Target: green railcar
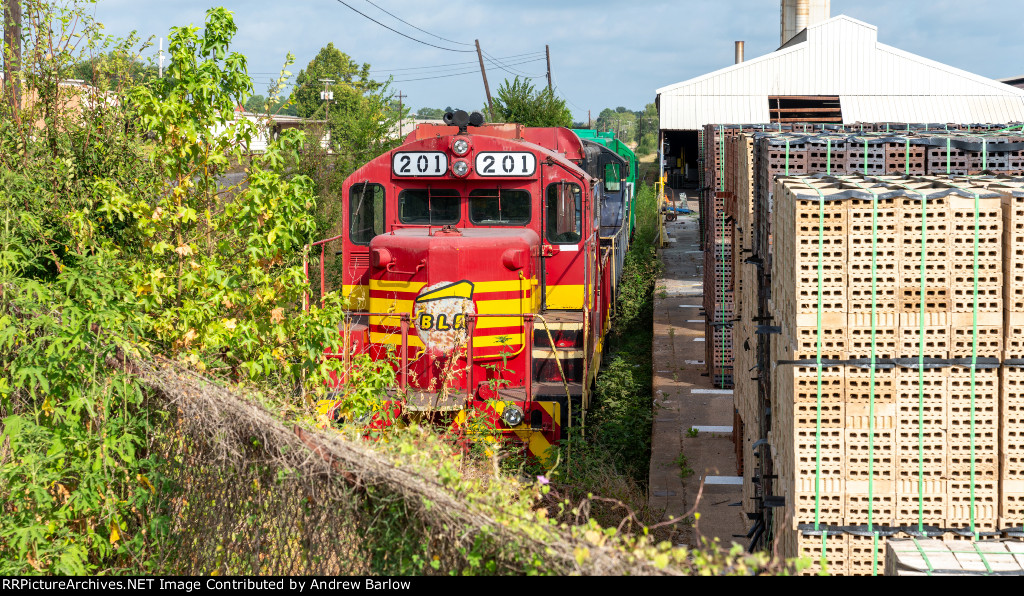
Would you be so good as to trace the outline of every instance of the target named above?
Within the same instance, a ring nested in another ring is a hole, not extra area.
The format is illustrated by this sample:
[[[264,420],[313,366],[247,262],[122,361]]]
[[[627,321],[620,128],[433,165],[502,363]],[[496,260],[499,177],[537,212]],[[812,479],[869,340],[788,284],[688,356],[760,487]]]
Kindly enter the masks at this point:
[[[629,223],[628,232],[631,237],[635,226],[635,187],[638,164],[636,155],[627,145],[616,138],[612,132],[600,132],[590,129],[571,129],[579,138],[603,145],[623,158],[628,164],[628,170],[623,178],[625,182],[627,191],[627,203],[629,207]]]

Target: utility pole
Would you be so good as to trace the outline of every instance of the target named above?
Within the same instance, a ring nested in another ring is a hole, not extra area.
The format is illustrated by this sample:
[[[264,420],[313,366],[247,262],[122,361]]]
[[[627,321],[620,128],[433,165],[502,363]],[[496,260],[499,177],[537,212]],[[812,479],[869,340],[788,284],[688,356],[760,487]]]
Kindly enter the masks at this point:
[[[400,106],[399,113],[399,137],[401,137],[403,133],[403,112],[404,114],[403,93],[399,89],[398,96]]]
[[[547,78],[548,88],[549,92],[552,91],[551,63],[550,62],[550,53],[549,46],[546,44],[545,48],[547,64]]]
[[[486,94],[490,116],[490,120],[494,120],[494,115],[493,104],[489,87],[481,49],[478,38],[475,42],[477,52]]]
[[[330,135],[329,105],[331,100],[333,100],[333,91],[329,91],[329,84],[333,83],[334,79],[318,79],[319,81],[324,83],[324,90],[321,94],[321,98],[325,103],[325,118],[326,122],[325,129],[325,134],[327,137],[328,143],[327,148],[328,146],[327,152],[330,153],[330,144],[331,140]]]
[[[162,47],[162,38],[160,38],[159,43],[159,53],[158,57],[159,67],[159,78],[163,78],[163,71],[164,55]]]
[[[593,127],[591,115],[591,112],[588,108],[588,129],[592,129]]]
[[[317,79],[324,84],[324,90],[321,94],[321,100],[325,102],[325,119],[329,122],[329,104],[332,99],[333,101],[333,92],[329,90],[329,84],[331,84],[335,81],[332,79]]]
[[[20,0],[6,0],[4,15],[4,29],[3,48],[5,83],[7,99],[12,109],[16,110],[20,105],[20,77],[22,52],[21,43],[22,16]]]

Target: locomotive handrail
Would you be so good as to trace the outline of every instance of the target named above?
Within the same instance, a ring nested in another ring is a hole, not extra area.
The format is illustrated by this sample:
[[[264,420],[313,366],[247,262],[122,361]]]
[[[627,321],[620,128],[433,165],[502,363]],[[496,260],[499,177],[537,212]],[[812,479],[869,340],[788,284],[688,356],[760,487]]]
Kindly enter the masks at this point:
[[[303,266],[305,279],[307,284],[309,283],[308,256],[311,248],[317,246],[321,247],[320,261],[319,262],[321,282],[321,305],[323,302],[323,297],[325,293],[325,256],[326,244],[330,242],[342,239],[345,236],[342,234],[305,245],[303,253]],[[308,290],[304,292],[303,301],[303,311],[309,311],[309,293]]]
[[[416,274],[426,266],[426,260],[424,257],[419,263],[413,271],[405,271],[399,270],[394,268],[394,263],[392,262],[388,263],[386,267],[386,272],[394,274],[409,275],[411,276]]]
[[[541,315],[536,313],[504,314],[470,314],[466,313],[467,327],[467,399],[475,389],[473,382],[473,366],[475,362],[473,340],[473,335],[478,318],[521,318],[524,322],[524,342],[523,347],[528,357],[527,370],[531,372],[524,383],[527,403],[532,401],[533,340],[534,318],[538,319],[543,323],[552,351],[556,350],[555,345],[547,320]],[[408,335],[411,318],[409,313],[379,312],[351,312],[348,317],[379,317],[383,318],[400,317],[402,326],[402,354],[401,371],[399,379],[399,389],[408,389]],[[571,393],[566,375],[560,359],[554,358],[566,392],[569,416],[571,417]]]

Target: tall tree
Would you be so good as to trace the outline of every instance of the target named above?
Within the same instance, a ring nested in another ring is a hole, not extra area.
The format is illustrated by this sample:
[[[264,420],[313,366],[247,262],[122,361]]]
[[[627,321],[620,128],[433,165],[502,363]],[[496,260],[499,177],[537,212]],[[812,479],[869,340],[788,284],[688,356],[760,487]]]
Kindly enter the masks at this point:
[[[329,42],[297,76],[291,99],[299,116],[327,121],[326,125],[330,133],[330,144],[336,160],[336,166],[342,171],[350,171],[360,164],[384,151],[395,139],[393,129],[404,114],[392,107],[393,95],[386,84],[373,80],[369,75],[370,64],[360,65]],[[325,101],[320,97],[326,86],[320,79],[331,79],[325,89],[333,93],[333,100]]]
[[[499,88],[494,100],[494,113],[491,119],[497,121],[514,122],[528,126],[546,127],[551,126],[571,127],[573,122],[571,113],[564,99],[559,98],[548,88],[537,89],[528,79],[521,79],[517,76],[511,83],[506,79]]]

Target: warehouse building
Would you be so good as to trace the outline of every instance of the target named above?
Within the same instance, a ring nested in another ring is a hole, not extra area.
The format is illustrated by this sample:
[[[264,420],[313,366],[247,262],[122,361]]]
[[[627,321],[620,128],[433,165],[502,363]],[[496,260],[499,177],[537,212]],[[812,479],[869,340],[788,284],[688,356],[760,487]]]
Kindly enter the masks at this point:
[[[844,15],[828,19],[828,0],[794,2],[783,0],[781,47],[772,53],[743,62],[739,42],[736,65],[657,89],[662,146],[665,150],[662,173],[669,175],[669,187],[678,188],[697,181],[698,131],[706,124],[764,124],[794,122],[820,122],[840,125],[861,122],[997,123],[1024,121],[1024,90],[879,43],[877,27]]]

